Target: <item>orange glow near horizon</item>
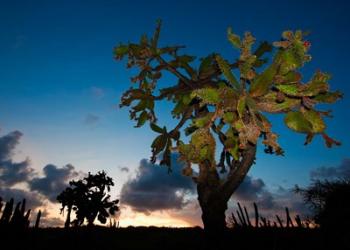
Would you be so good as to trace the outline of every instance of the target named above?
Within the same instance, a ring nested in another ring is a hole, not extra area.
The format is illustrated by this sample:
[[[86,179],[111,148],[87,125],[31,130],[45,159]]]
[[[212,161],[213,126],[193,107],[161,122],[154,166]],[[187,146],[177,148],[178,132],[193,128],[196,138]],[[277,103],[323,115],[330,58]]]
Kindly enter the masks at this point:
[[[169,227],[192,227],[196,226],[196,221],[189,221],[179,215],[174,215],[170,212],[165,211],[153,212],[149,215],[139,212],[135,212],[128,207],[124,207],[121,212],[120,216],[114,218],[118,222],[119,220],[119,226],[122,227],[135,226],[133,227],[142,226]],[[61,225],[54,224],[54,225],[48,224],[43,226],[55,226],[63,227],[66,213],[63,215],[59,214],[59,204],[50,204],[52,206],[44,207],[39,208],[47,213],[47,219],[56,219],[55,224],[59,218],[61,221]],[[107,223],[103,225],[96,219],[95,222],[96,225],[109,226],[109,218]],[[73,213],[71,219],[74,220],[74,215]]]
[[[137,213],[137,216],[133,217],[129,217],[121,218],[119,226],[123,227],[134,226],[146,226],[167,227],[192,227],[192,225],[182,220],[174,218],[171,217],[166,215],[164,216],[155,215],[149,216],[145,215],[141,213]]]
[[[135,212],[128,208],[121,212],[119,219],[119,224],[121,227],[134,226],[145,226],[168,227],[191,227],[195,226],[180,217],[174,216],[170,213],[166,211],[160,212],[153,212],[149,215],[139,212]]]

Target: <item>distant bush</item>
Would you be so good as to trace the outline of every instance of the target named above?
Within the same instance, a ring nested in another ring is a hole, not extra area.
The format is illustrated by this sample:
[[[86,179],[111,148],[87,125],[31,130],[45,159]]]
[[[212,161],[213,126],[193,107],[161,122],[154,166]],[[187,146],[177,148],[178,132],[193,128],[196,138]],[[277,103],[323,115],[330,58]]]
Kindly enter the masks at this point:
[[[321,180],[317,180],[311,185],[307,189],[302,189],[297,187],[295,191],[302,194],[305,202],[310,205],[314,212],[314,218],[316,223],[325,228],[330,228],[340,230],[349,230],[350,220],[350,180],[340,179],[335,181]]]

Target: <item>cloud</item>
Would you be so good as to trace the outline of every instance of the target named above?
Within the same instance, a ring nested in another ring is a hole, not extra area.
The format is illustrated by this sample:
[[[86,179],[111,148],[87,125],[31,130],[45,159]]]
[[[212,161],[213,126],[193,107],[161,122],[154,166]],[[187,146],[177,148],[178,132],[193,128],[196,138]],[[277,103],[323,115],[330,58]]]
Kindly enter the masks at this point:
[[[254,202],[258,204],[258,206],[264,209],[271,209],[275,206],[276,206],[274,198],[274,196],[272,193],[267,187],[264,181],[260,178],[254,178],[251,176],[246,176],[245,178],[239,187],[236,191],[233,196],[233,199],[240,201],[253,203]]]
[[[0,161],[6,161],[11,160],[11,158],[14,154],[14,152],[13,152],[15,148],[19,143],[20,140],[23,135],[22,133],[18,131],[14,131],[4,136],[0,137]]]
[[[183,163],[177,161],[178,155],[172,155],[172,173],[168,174],[166,167],[151,163],[145,159],[141,160],[135,177],[126,182],[122,187],[121,192],[121,204],[128,205],[135,211],[149,214],[153,211],[159,210],[180,209],[187,205],[186,194],[192,194],[195,190],[195,186],[191,178],[186,177],[181,174],[181,170],[183,167]]]
[[[311,211],[308,208],[304,202],[301,195],[293,192],[292,188],[287,188],[279,186],[277,190],[272,190],[271,188],[267,187],[263,180],[259,178],[254,178],[251,176],[246,176],[246,177],[233,196],[232,199],[240,202],[250,208],[252,208],[253,202],[257,203],[259,209],[263,214],[264,217],[271,218],[275,216],[275,214],[283,214],[285,207],[288,207],[292,214],[298,214],[303,217],[309,216]],[[310,181],[317,179],[325,179],[350,178],[350,158],[346,158],[337,166],[327,167],[323,166],[310,171]],[[236,204],[234,204],[232,210],[237,209]],[[249,213],[253,214],[253,208]]]
[[[10,201],[10,199],[14,198],[14,202],[15,206],[18,202],[22,202],[24,198],[26,201],[26,208],[25,206],[26,211],[31,210],[30,217],[29,216],[31,226],[34,226],[39,210],[41,210],[40,227],[56,227],[63,226],[64,222],[62,218],[52,217],[48,212],[46,208],[47,203],[41,195],[36,192],[31,192],[19,189],[13,188],[0,188],[0,196],[3,200],[3,204]]]
[[[14,151],[20,140],[23,135],[20,131],[14,131],[4,136],[0,137],[0,186],[12,186],[18,183],[25,182],[29,180],[34,170],[30,167],[30,161],[27,159],[21,162],[13,162],[12,158],[14,154]]]
[[[47,164],[43,169],[44,177],[36,177],[29,181],[29,185],[31,190],[36,191],[47,197],[50,201],[55,202],[58,194],[64,190],[67,186],[69,181],[75,177],[78,176],[78,172],[76,172],[74,166],[68,164],[60,168],[52,164]]]
[[[260,195],[265,191],[266,187],[266,186],[263,180],[259,178],[255,179],[254,178],[250,176],[246,176],[242,183],[240,185],[238,189],[236,190],[235,195],[238,199],[242,199],[257,200]]]
[[[126,182],[122,187],[121,192],[121,204],[131,207],[134,211],[143,213],[148,215],[154,211],[165,211],[170,215],[194,225],[201,225],[200,215],[201,211],[196,197],[195,186],[191,178],[186,177],[181,174],[182,163],[176,162],[177,155],[172,155],[173,167],[173,174],[168,174],[165,168],[156,164],[152,164],[146,159],[141,160],[135,177]],[[232,201],[238,201],[243,205],[247,206],[249,212],[252,217],[254,213],[253,202],[257,204],[262,216],[269,218],[275,218],[276,214],[284,214],[285,207],[289,208],[292,215],[299,214],[304,217],[309,213],[300,196],[296,194],[290,189],[279,187],[276,191],[269,188],[261,178],[255,178],[251,176],[246,177],[231,199],[230,206],[228,214],[237,208],[236,203]]]
[[[187,202],[187,204],[180,210],[169,210],[168,213],[171,217],[171,218],[175,218],[183,221],[187,223],[188,225],[193,226],[203,226],[202,220],[201,217],[202,212],[197,199],[192,199]]]
[[[48,215],[48,216],[43,217],[42,215],[40,222],[40,227],[62,227],[64,224],[64,220],[62,218],[56,217],[52,217]]]
[[[44,201],[43,199],[38,193],[34,192],[30,192],[25,190],[14,188],[6,188],[1,187],[0,190],[0,197],[2,197],[3,201],[7,202],[8,201],[13,197],[15,202],[22,202],[23,199],[26,199],[26,208],[29,209],[29,208],[33,210],[34,209],[43,205]]]
[[[21,162],[14,162],[12,158],[15,154],[15,150],[23,135],[20,131],[15,131],[1,137],[0,138],[0,195],[6,200],[13,198],[16,200],[21,200],[26,197],[28,201],[28,205],[30,204],[34,207],[38,206],[47,200],[52,201],[56,201],[56,196],[66,187],[69,180],[77,176],[78,174],[73,166],[69,164],[61,168],[59,168],[52,164],[46,165],[43,169],[44,176],[42,177],[30,167],[30,161],[28,158]]]
[[[119,169],[121,172],[125,172],[128,173],[130,171],[128,167],[119,167]]]
[[[100,118],[100,117],[94,114],[89,114],[85,117],[84,122],[87,125],[92,125],[92,126],[97,124],[99,122]]]
[[[277,190],[271,190],[265,183],[261,178],[255,178],[251,176],[246,176],[242,183],[233,195],[232,199],[239,202],[247,207],[252,208],[255,201],[260,211],[264,217],[270,218],[274,218],[274,215],[284,213],[285,207],[288,207],[290,211],[294,214],[298,214],[302,216],[306,216],[309,214],[309,210],[303,202],[301,195],[296,194],[290,189],[279,186]],[[251,216],[254,213],[253,208],[249,210]],[[237,208],[236,204],[233,205],[233,211]]]
[[[307,205],[305,204],[301,195],[294,192],[293,189],[286,189],[282,187],[278,187],[280,188],[274,194],[274,198],[276,203],[280,209],[281,210],[285,208],[286,207],[288,207],[291,212],[295,214],[298,214],[305,217],[306,216],[310,215],[310,211]]]
[[[53,217],[46,208],[41,211],[40,227],[62,227],[64,224],[64,217]],[[36,216],[38,214],[34,214],[31,216],[36,215],[33,217],[32,218],[32,223],[35,223]]]
[[[333,167],[327,167],[323,166],[311,171],[310,176],[311,180],[318,179],[327,179],[346,178],[350,178],[350,158],[344,158],[340,164],[340,165]]]
[[[99,88],[94,86],[90,89],[92,96],[96,99],[100,99],[104,97],[105,95],[105,91],[101,88]]]

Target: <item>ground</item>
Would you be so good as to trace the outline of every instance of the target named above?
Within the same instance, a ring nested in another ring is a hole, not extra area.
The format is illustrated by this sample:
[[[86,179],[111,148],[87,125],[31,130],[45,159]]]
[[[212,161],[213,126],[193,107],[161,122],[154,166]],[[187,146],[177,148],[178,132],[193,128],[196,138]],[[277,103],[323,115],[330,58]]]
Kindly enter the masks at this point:
[[[8,230],[1,233],[2,236],[1,245],[6,246],[10,246],[10,249],[74,249],[78,250],[83,249],[92,249],[96,250],[113,249],[224,249],[260,249],[279,250],[312,249],[350,249],[346,247],[346,237],[341,240],[331,240],[319,229],[291,228],[242,228],[228,231],[222,234],[214,236],[214,240],[210,241],[209,238],[201,228],[167,228],[145,227],[111,228],[96,227],[91,229],[86,227],[77,229],[47,228],[33,229],[23,232],[12,232]]]

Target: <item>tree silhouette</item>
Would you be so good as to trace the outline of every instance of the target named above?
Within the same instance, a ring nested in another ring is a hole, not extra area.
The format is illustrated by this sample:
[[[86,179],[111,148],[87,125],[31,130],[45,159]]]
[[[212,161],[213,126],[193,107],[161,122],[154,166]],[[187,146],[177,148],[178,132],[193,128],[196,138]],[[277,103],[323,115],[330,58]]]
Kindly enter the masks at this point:
[[[255,39],[249,31],[241,37],[228,30],[228,40],[240,53],[238,59],[229,62],[217,53],[213,53],[201,59],[198,67],[194,63],[195,57],[178,53],[183,46],[173,46],[159,47],[158,42],[161,25],[160,21],[151,40],[144,35],[138,43],[119,44],[114,51],[116,60],[127,58],[127,68],[135,67],[139,69],[137,75],[132,78],[133,86],[122,95],[120,107],[130,106],[130,118],[137,122],[136,127],[141,127],[148,121],[152,130],[158,134],[152,144],[152,162],[156,161],[157,156],[162,155],[161,163],[170,167],[170,151],[179,151],[180,159],[188,163],[182,173],[192,177],[197,184],[198,199],[202,210],[202,218],[205,228],[212,231],[222,230],[226,227],[225,216],[228,200],[247,174],[255,159],[257,145],[260,137],[266,153],[283,155],[283,151],[277,141],[278,135],[272,131],[272,126],[264,113],[285,113],[285,123],[287,127],[297,132],[306,134],[306,144],[310,143],[316,134],[322,135],[328,147],[341,144],[324,133],[326,126],[323,118],[330,113],[318,110],[314,107],[320,103],[333,103],[342,96],[340,92],[330,92],[328,82],[330,75],[319,71],[306,83],[302,83],[302,75],[297,71],[307,62],[311,60],[311,56],[307,54],[311,43],[303,39],[305,34],[301,31],[286,31],[282,33],[282,39],[273,43],[274,47],[267,42],[263,42],[253,51]],[[175,103],[171,113],[174,118],[179,120],[177,125],[171,129],[157,125],[158,121],[154,108],[156,101],[166,100]],[[158,85],[158,80],[170,74],[176,80],[172,86],[161,89]],[[190,165],[199,164],[199,174],[195,176]],[[187,143],[183,141],[183,134],[191,137]],[[262,57],[271,51],[271,60]],[[221,152],[219,159],[215,159],[217,151]],[[227,174],[220,179],[219,172]]]
[[[62,215],[64,213],[64,209],[67,208],[67,214],[65,224],[65,228],[67,228],[70,226],[71,222],[71,213],[74,203],[75,200],[74,195],[74,191],[71,187],[67,187],[65,190],[60,193],[57,197],[57,201],[62,204],[61,211]]]
[[[350,221],[350,180],[336,180],[332,181],[326,180],[317,180],[308,187],[309,188],[303,189],[298,187],[294,190],[298,193],[302,194],[305,202],[310,205],[310,206],[314,212],[314,216],[315,222],[319,224],[321,227],[344,230],[349,227]]]
[[[337,180],[317,180],[305,189],[303,189],[296,187],[295,191],[302,194],[305,202],[310,205],[314,212],[314,221],[319,224],[322,230],[324,240],[326,245],[326,249],[349,249],[349,240],[350,232],[349,228],[350,222],[350,179],[339,179]]]
[[[82,225],[86,219],[89,226],[92,226],[96,218],[103,224],[105,224],[109,216],[120,210],[117,205],[120,200],[114,200],[110,201],[110,195],[106,194],[110,191],[110,187],[114,185],[113,179],[107,176],[107,174],[103,171],[94,175],[89,172],[87,177],[77,181],[71,181],[69,186],[62,193],[58,195],[57,200],[62,204],[61,213],[67,208],[67,216],[65,224],[66,228],[71,224],[70,219],[71,210],[75,211],[76,217],[72,223],[77,226]]]

